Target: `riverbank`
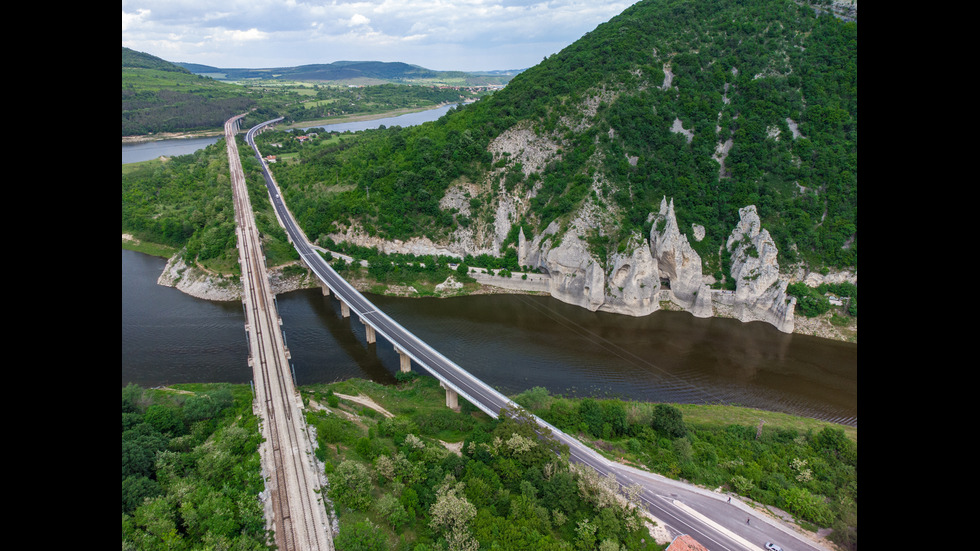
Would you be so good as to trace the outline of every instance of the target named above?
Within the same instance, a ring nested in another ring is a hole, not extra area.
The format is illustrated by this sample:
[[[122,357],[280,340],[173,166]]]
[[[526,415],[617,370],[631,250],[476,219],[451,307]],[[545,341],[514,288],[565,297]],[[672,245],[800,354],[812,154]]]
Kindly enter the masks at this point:
[[[522,279],[523,273],[510,278],[502,278],[481,269],[473,275],[478,282],[474,284],[459,285],[447,280],[442,287],[438,286],[431,292],[422,293],[412,286],[387,286],[365,278],[357,278],[350,283],[360,291],[390,296],[411,297],[432,296],[445,298],[457,296],[484,294],[548,294],[546,276],[539,274],[528,274],[528,279]],[[236,301],[241,299],[241,284],[236,278],[185,265],[178,255],[172,255],[158,280],[158,284],[173,287],[195,298],[214,301]],[[793,333],[844,342],[857,343],[857,321],[847,317],[847,326],[836,323],[841,317],[829,312],[815,318],[795,317]],[[269,269],[272,288],[275,295],[302,289],[319,288],[321,283],[306,269],[297,275],[294,263]],[[132,236],[124,234],[122,239],[123,247],[129,249],[166,258],[165,249],[154,250],[136,240]],[[735,318],[731,311],[723,305],[716,305],[715,317]],[[665,310],[681,310],[675,305],[665,300],[660,307]]]
[[[281,129],[291,129],[374,120],[437,109],[454,103],[443,103],[438,105],[415,108],[404,108],[376,113],[347,115],[307,121],[301,121],[286,125],[281,125]],[[223,136],[223,129],[201,131],[181,132],[163,132],[144,135],[122,136],[122,144],[137,144],[155,141],[179,139],[203,138]]]

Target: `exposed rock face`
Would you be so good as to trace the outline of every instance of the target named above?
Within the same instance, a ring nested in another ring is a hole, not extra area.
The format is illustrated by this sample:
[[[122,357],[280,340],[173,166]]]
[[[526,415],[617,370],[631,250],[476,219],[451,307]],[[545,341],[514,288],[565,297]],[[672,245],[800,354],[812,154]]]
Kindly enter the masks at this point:
[[[761,223],[754,205],[750,205],[739,210],[740,221],[727,241],[726,248],[731,253],[732,263],[731,275],[737,281],[733,307],[735,317],[742,321],[765,321],[785,332],[792,332],[794,324],[793,317],[795,298],[786,295],[787,281],[780,280],[777,259],[777,249],[768,231],[761,228]]]
[[[414,237],[406,241],[398,240],[388,240],[375,236],[369,236],[357,226],[351,226],[343,233],[333,233],[326,236],[337,242],[346,242],[365,247],[375,247],[382,254],[413,254],[417,256],[431,255],[436,256],[463,256],[468,253],[476,255],[485,253],[494,254],[494,250],[477,248],[472,242],[458,241],[445,245],[434,242],[426,237]]]
[[[626,254],[610,254],[609,263],[610,271],[607,275],[606,296],[600,310],[636,316],[647,315],[659,309],[657,297],[660,286],[656,261],[642,236],[638,232],[630,239]]]
[[[158,278],[157,283],[164,286],[173,287],[191,296],[207,300],[220,301],[228,301],[241,300],[243,289],[239,278],[233,280],[205,272],[195,267],[188,267],[184,262],[180,251],[168,260],[164,270]]]
[[[558,222],[554,222],[528,246],[524,247],[528,252],[527,258],[519,259],[519,263],[545,269],[551,275],[549,293],[554,297],[567,303],[577,305],[595,312],[605,302],[604,293],[605,275],[600,264],[589,253],[587,244],[576,231],[568,231],[561,239],[560,244],[555,244],[554,239],[558,229]]]
[[[690,245],[686,237],[680,233],[677,223],[672,200],[668,203],[664,196],[658,214],[652,216],[653,225],[650,238],[650,249],[659,269],[659,277],[669,279],[673,298],[676,303],[699,317],[710,317],[712,313],[710,288],[704,283],[701,258]]]

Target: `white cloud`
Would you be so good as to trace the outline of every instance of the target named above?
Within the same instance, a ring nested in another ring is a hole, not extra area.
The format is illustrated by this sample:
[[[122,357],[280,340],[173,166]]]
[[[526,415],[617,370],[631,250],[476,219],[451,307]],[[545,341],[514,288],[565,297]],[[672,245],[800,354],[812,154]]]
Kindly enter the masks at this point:
[[[122,12],[122,30],[124,33],[128,30],[140,25],[145,17],[149,17],[151,13],[150,10],[141,9],[134,13],[130,13]]]
[[[355,14],[348,20],[348,25],[352,27],[357,26],[361,26],[370,24],[370,19],[360,14]]]
[[[123,0],[123,45],[174,61],[188,61],[226,67],[274,67],[349,60],[403,61],[441,70],[513,69],[527,67],[556,52],[625,9],[637,0],[191,0]],[[247,44],[262,41],[261,51],[248,48]]]

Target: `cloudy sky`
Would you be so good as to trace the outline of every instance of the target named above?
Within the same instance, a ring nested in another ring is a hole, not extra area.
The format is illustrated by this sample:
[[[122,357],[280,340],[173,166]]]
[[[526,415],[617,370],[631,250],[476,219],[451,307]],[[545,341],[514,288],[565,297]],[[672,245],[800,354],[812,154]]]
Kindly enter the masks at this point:
[[[283,67],[348,60],[401,61],[437,70],[466,70],[519,69],[533,66],[624,10],[638,0],[122,0],[122,45],[173,62],[191,62],[226,68],[254,68]]]

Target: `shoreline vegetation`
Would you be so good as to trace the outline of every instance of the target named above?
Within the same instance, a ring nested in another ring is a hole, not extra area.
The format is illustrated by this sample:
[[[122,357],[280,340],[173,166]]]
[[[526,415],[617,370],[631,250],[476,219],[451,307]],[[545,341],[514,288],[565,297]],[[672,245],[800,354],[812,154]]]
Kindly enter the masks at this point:
[[[440,384],[432,377],[413,373],[400,376],[397,384],[385,385],[358,378],[299,387],[318,466],[332,482],[326,502],[337,543],[363,537],[369,526],[378,548],[428,548],[454,536],[487,544],[504,537],[534,537],[527,544],[558,540],[577,542],[583,522],[597,526],[590,549],[606,538],[636,549],[662,550],[670,540],[660,520],[648,515],[629,521],[636,510],[623,499],[611,515],[612,499],[597,500],[601,485],[584,494],[579,491],[590,479],[584,472],[546,452],[547,444],[533,445],[531,435],[519,419],[496,421],[462,398],[458,409],[446,409]],[[567,398],[534,387],[510,398],[522,407],[572,435],[608,459],[734,499],[811,540],[856,550],[857,429],[807,418],[734,406],[656,404],[613,399]],[[123,540],[136,544],[154,539],[162,529],[188,543],[194,539],[260,541],[266,534],[253,500],[216,503],[216,488],[230,483],[226,470],[212,468],[224,449],[234,449],[243,459],[232,485],[240,491],[262,495],[257,455],[258,423],[248,411],[248,385],[208,384],[175,384],[146,390],[131,384],[123,388],[123,441],[124,467],[123,500]],[[456,497],[473,507],[466,534],[456,534],[435,520],[448,474]],[[162,474],[133,446],[151,436],[162,450],[172,440]],[[198,474],[180,483],[172,470],[184,453],[199,457]],[[214,505],[225,504],[225,523],[199,522]],[[510,534],[511,524],[523,527],[520,534]],[[537,512],[547,503],[547,516]]]
[[[292,129],[355,122],[368,121],[437,109],[453,103],[442,103],[437,105],[414,108],[403,108],[375,113],[346,115],[314,120],[297,122],[280,126],[281,129]],[[184,139],[223,136],[223,129],[208,130],[187,132],[163,132],[152,134],[128,136],[122,136],[122,144],[133,144],[174,139]]]

